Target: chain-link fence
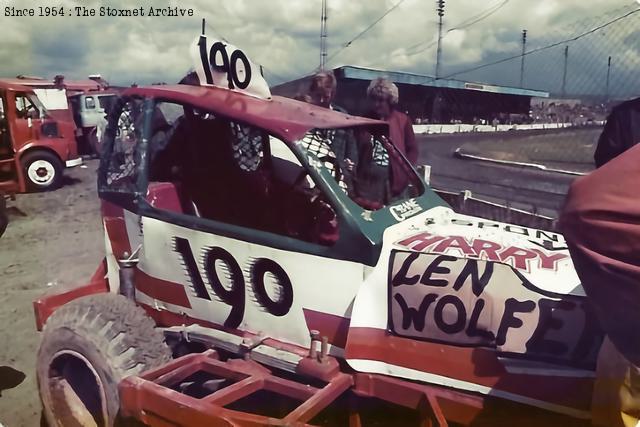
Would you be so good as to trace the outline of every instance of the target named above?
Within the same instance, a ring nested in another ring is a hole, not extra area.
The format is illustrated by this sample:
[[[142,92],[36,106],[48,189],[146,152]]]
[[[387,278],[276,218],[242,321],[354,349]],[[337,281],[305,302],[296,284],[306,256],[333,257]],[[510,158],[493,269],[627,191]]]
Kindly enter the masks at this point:
[[[513,51],[495,59],[458,69],[444,69],[441,81],[454,80],[469,82],[482,82],[483,88],[467,88],[488,90],[488,85],[523,90],[522,96],[511,90],[512,95],[471,97],[468,90],[444,90],[438,95],[431,110],[413,117],[417,133],[425,133],[422,149],[426,162],[434,162],[432,172],[434,185],[451,190],[471,189],[476,196],[531,211],[543,212],[552,217],[556,215],[572,180],[594,169],[594,152],[608,115],[613,107],[625,101],[640,96],[640,5],[636,2],[614,5],[606,13],[597,13],[568,25],[563,23],[541,34],[533,27],[523,31],[517,43],[512,43]],[[464,169],[439,166],[438,146],[455,144],[454,157],[470,160]],[[527,13],[527,6],[523,6],[522,13]]]
[[[565,24],[543,34],[537,34],[534,27],[524,35],[524,55],[512,55],[509,60],[500,60],[453,72],[448,76],[457,78],[480,77],[489,83],[508,85],[516,82],[495,79],[499,69],[511,68],[513,79],[519,74],[523,87],[548,92],[548,97],[532,97],[529,112],[519,113],[509,112],[506,104],[503,113],[496,117],[479,119],[497,130],[546,130],[545,135],[523,138],[526,143],[512,142],[508,144],[501,137],[492,142],[472,143],[464,148],[471,153],[500,159],[540,164],[553,168],[566,167],[577,172],[586,172],[593,165],[593,153],[599,133],[610,109],[623,101],[640,95],[640,79],[637,74],[640,66],[640,10],[636,1],[602,14],[586,18],[569,25]]]

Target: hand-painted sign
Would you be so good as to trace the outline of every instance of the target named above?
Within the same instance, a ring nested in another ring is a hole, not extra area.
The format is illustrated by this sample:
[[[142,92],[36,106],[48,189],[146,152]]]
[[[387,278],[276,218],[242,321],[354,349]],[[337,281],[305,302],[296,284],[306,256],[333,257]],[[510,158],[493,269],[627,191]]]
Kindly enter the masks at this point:
[[[496,242],[478,238],[468,238],[461,236],[441,236],[426,232],[422,232],[401,240],[396,244],[416,251],[455,255],[470,258],[484,259],[496,262],[506,263],[519,270],[531,272],[532,263],[536,263],[537,268],[556,271],[559,262],[568,258],[569,254],[557,252],[548,252],[543,249],[533,248],[529,249],[513,246],[504,246]]]
[[[454,226],[460,226],[464,228],[475,228],[481,230],[499,230],[517,236],[522,236],[532,243],[548,250],[557,251],[567,250],[566,242],[561,234],[543,230],[539,230],[515,225],[497,222],[466,216],[462,218],[451,218],[450,223]],[[427,218],[425,224],[429,226],[437,223],[436,218]]]
[[[215,86],[237,91],[260,98],[267,99],[271,98],[269,87],[262,75],[262,71],[260,66],[250,61],[243,51],[224,41],[209,38],[201,34],[194,42],[191,47],[191,54],[200,83],[205,86]]]
[[[389,325],[392,332],[401,336],[449,343],[457,345],[490,347],[505,353],[525,355],[531,359],[548,360],[579,366],[592,366],[602,337],[585,298],[543,292],[534,287],[507,265],[483,260],[465,259],[444,255],[393,251],[390,264],[389,303]]]

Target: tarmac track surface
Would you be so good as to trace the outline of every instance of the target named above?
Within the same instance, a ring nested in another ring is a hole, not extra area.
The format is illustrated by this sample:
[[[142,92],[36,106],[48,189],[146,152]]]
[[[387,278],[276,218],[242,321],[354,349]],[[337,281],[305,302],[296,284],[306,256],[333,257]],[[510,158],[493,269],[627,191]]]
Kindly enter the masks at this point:
[[[431,165],[431,184],[434,188],[451,191],[470,190],[474,196],[481,199],[509,205],[517,208],[536,212],[556,218],[571,183],[577,176],[517,166],[505,165],[476,160],[464,159],[454,156],[455,150],[464,143],[471,144],[481,139],[474,134],[459,134],[455,135],[415,135],[420,148],[419,164]]]

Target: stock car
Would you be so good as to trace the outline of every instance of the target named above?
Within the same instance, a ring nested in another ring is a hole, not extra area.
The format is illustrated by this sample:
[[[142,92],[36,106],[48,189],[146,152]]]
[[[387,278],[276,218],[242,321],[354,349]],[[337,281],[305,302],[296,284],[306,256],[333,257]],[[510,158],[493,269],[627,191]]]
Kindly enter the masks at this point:
[[[131,418],[148,425],[362,425],[373,416],[376,426],[421,423],[476,425],[588,425],[595,361],[602,339],[561,234],[457,213],[430,188],[388,138],[388,124],[270,95],[257,69],[238,48],[201,37],[192,46],[200,84],[128,88],[120,95],[109,118],[98,177],[105,238],[105,260],[87,284],[47,294],[34,303],[37,325],[43,331],[36,375],[48,425],[111,425]],[[212,59],[220,50],[244,64],[232,77]],[[340,149],[346,144],[357,144],[358,158],[346,163]]]

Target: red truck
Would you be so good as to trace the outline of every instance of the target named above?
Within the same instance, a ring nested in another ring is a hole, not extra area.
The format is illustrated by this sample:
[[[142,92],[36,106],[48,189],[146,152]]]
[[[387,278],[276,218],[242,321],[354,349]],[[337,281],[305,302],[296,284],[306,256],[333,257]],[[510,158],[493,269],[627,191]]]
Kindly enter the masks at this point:
[[[53,113],[45,108],[33,88],[23,84],[29,81],[18,79],[0,79],[0,191],[10,194],[19,192],[48,190],[59,186],[64,167],[72,167],[82,164],[82,159],[78,156],[73,119],[67,109],[67,115]],[[66,95],[58,101],[66,103]]]

